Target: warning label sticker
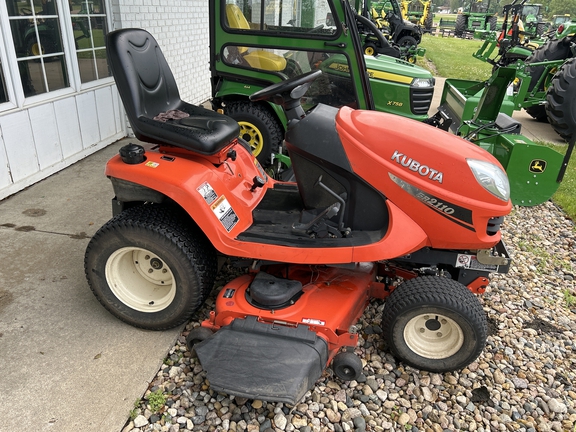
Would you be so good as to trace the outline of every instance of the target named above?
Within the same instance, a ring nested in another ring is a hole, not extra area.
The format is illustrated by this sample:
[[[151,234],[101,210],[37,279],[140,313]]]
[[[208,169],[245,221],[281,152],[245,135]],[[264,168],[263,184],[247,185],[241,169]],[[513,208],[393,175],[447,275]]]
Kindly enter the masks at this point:
[[[210,206],[213,212],[220,221],[226,230],[230,232],[234,226],[238,223],[239,219],[237,215],[227,200],[223,194]]]
[[[303,318],[302,321],[303,323],[307,324],[324,326],[325,325],[325,321],[316,319],[307,318]]]
[[[462,268],[478,270],[493,271],[497,271],[498,267],[497,265],[488,265],[480,263],[475,255],[459,254],[457,255],[456,268]]]
[[[197,190],[202,196],[206,202],[206,203],[210,205],[211,204],[217,199],[217,195],[214,190],[208,182],[205,182],[197,188]]]

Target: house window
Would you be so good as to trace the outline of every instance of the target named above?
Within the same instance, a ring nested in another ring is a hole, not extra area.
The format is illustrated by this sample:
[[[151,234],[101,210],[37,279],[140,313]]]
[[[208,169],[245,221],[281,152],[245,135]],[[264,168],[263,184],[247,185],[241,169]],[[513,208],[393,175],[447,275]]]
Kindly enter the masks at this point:
[[[106,57],[105,44],[105,35],[108,31],[104,0],[68,0],[69,3],[72,26],[75,41],[76,55],[82,84],[83,83],[111,76]]]
[[[6,0],[11,31],[15,47],[18,65],[18,70],[23,87],[24,95],[28,97],[64,88],[69,86],[68,75],[62,41],[61,21],[56,0]]]
[[[22,94],[26,98],[71,87],[79,90],[81,85],[112,76],[106,59],[105,36],[108,31],[107,0],[4,0],[16,59],[17,70],[10,70],[11,77],[20,77],[22,92],[15,88],[15,94]],[[7,98],[6,85],[11,85],[0,74],[0,104]]]
[[[0,103],[3,103],[8,101],[8,97],[7,93],[6,82],[2,67],[2,64],[0,60]]]

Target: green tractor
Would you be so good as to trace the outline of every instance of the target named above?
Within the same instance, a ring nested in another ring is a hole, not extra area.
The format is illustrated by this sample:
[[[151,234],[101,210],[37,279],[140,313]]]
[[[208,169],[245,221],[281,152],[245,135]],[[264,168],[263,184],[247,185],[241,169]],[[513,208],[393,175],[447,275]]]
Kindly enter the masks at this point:
[[[564,155],[546,146],[537,144],[521,134],[521,124],[511,117],[516,105],[514,97],[508,94],[516,79],[521,83],[516,91],[516,99],[524,100],[528,91],[529,76],[519,64],[497,68],[490,79],[484,82],[454,79],[446,79],[438,113],[429,119],[428,123],[459,135],[487,150],[497,158],[506,170],[510,184],[512,204],[524,206],[534,206],[547,201],[556,192],[563,178],[574,147],[576,134],[572,133]],[[567,72],[566,77],[574,76],[575,78],[566,80],[554,77],[554,85],[572,95],[576,96],[576,62],[566,63],[563,67],[570,67],[571,74]]]
[[[561,66],[568,60],[574,57],[576,50],[576,23],[563,23],[550,38],[538,46],[524,37],[519,24],[520,14],[524,7],[525,0],[519,3],[514,2],[504,7],[504,20],[500,37],[490,36],[473,56],[478,59],[491,63],[495,69],[512,65],[523,70],[526,76],[522,78],[527,82],[527,90],[521,98],[516,90],[514,100],[515,109],[525,109],[528,114],[539,121],[546,121],[550,118],[555,118],[551,123],[556,132],[566,140],[572,135],[572,123],[566,120],[572,116],[571,99],[565,97],[565,92],[561,91],[560,87],[552,88],[553,79],[557,74],[565,80],[572,70],[568,67],[561,70]],[[511,24],[508,28],[508,14],[512,16]],[[494,52],[498,53],[492,58]]]
[[[265,166],[269,166],[273,155],[279,155],[286,126],[286,118],[282,109],[275,104],[266,102],[251,102],[248,96],[267,86],[318,68],[323,71],[322,77],[314,82],[303,101],[306,109],[321,103],[335,106],[349,106],[388,112],[419,120],[426,119],[433,98],[434,79],[429,71],[399,59],[384,55],[365,56],[361,38],[358,28],[359,24],[370,30],[382,45],[386,43],[384,36],[369,19],[355,13],[347,0],[309,1],[279,0],[265,4],[257,0],[246,0],[236,3],[229,0],[210,0],[210,23],[212,103],[213,108],[230,116],[239,122],[242,136],[251,146],[259,161]]]
[[[488,4],[484,4],[482,0],[470,0],[467,12],[466,10],[457,14],[454,30],[454,35],[457,37],[463,37],[467,34],[471,34],[479,38],[485,38],[488,33],[497,30],[497,16],[493,13],[489,12],[490,8],[490,0],[488,0]]]
[[[541,12],[543,7],[541,4],[524,4],[521,13],[520,19],[522,20],[524,29],[523,30],[525,36],[531,39],[539,39],[545,32],[547,30],[548,24],[543,21]]]
[[[552,22],[550,23],[549,30],[556,31],[560,25],[571,21],[571,17],[570,14],[564,14],[562,15],[553,15]]]

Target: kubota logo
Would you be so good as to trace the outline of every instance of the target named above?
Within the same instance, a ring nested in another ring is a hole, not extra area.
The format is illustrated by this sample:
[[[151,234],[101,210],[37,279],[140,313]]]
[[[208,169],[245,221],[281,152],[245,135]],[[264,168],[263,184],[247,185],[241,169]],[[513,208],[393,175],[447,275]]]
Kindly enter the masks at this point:
[[[403,154],[396,150],[392,156],[391,159],[397,163],[415,172],[416,172],[422,176],[427,177],[431,180],[441,183],[443,182],[443,173],[437,170],[431,168]]]

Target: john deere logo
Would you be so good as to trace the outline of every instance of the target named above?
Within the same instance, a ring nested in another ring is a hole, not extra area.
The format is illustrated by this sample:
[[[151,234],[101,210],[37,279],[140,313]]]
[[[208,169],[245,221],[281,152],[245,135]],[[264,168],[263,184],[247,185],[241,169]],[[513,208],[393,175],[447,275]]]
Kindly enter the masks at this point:
[[[537,159],[531,162],[529,168],[530,172],[537,173],[542,173],[545,171],[546,167],[547,164],[545,160]]]

